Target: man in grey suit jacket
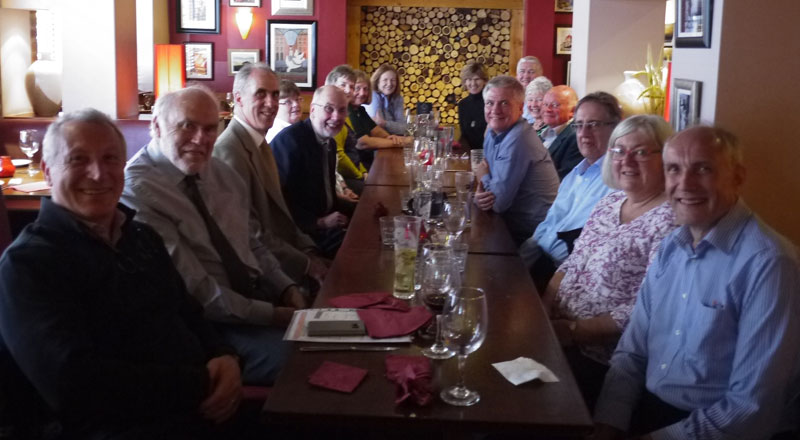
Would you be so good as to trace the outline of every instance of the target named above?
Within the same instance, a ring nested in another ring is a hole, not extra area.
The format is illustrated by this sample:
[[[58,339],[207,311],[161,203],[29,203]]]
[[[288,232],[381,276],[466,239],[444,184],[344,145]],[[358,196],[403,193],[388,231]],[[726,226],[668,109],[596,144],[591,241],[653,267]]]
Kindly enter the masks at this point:
[[[265,140],[266,133],[272,125],[279,106],[279,80],[267,64],[258,63],[244,65],[236,75],[233,87],[234,103],[234,118],[216,141],[213,155],[233,168],[247,185],[251,202],[251,213],[260,225],[258,238],[269,248],[278,259],[284,272],[300,283],[307,275],[321,283],[327,270],[326,262],[316,255],[316,248],[312,239],[297,227],[287,207],[281,190],[277,166],[271,149]]]

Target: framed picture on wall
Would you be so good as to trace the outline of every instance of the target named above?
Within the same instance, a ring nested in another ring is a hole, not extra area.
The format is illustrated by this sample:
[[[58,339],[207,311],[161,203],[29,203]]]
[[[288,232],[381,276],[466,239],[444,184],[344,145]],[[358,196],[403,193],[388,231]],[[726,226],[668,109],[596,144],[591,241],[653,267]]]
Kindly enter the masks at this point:
[[[713,0],[676,0],[676,19],[674,31],[675,39],[675,47],[696,47],[707,48],[711,47],[711,36],[712,14]]]
[[[267,27],[268,31],[266,45],[268,53],[267,57],[269,64],[280,78],[292,81],[302,90],[314,90],[316,86],[316,54],[317,42],[316,21],[303,21],[291,22],[272,20],[267,20]]]
[[[572,36],[572,27],[556,27],[556,54],[571,54]]]
[[[313,15],[314,0],[271,0],[272,9],[271,10],[272,15]]]
[[[573,12],[573,0],[555,0],[555,12],[567,12],[569,13]]]
[[[176,8],[177,24],[176,32],[181,33],[220,33],[220,13],[219,8],[220,0],[178,0]]]
[[[234,7],[261,7],[261,0],[229,0],[229,6]]]
[[[245,63],[256,63],[260,61],[260,49],[228,49],[228,76],[234,76]]]
[[[673,85],[671,101],[671,113],[670,117],[673,128],[677,131],[682,130],[698,122],[699,118],[701,91],[702,82],[683,79],[675,79]]]
[[[213,43],[207,42],[195,42],[191,43],[184,43],[185,50],[186,72],[186,79],[201,80],[208,80],[213,79]]]

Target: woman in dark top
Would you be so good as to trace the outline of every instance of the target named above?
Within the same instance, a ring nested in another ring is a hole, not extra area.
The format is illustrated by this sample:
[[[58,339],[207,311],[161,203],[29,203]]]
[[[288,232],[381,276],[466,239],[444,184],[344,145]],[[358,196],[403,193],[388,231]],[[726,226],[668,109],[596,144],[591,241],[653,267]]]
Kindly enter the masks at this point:
[[[482,93],[484,87],[488,79],[486,68],[480,63],[474,62],[470,62],[462,69],[461,73],[462,87],[469,92],[469,96],[461,100],[458,104],[458,111],[461,134],[460,142],[465,148],[474,149],[479,149],[483,148],[483,140],[487,125],[485,120],[484,111],[484,101]]]

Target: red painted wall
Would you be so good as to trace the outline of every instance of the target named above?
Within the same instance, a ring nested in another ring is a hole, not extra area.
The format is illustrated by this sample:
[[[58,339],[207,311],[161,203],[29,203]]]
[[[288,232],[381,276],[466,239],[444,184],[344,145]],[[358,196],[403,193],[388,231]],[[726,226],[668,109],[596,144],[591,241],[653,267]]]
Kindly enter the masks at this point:
[[[261,8],[252,8],[254,18],[250,33],[246,41],[242,39],[235,21],[236,7],[230,7],[227,0],[218,0],[220,4],[220,34],[189,34],[176,32],[176,1],[169,1],[169,14],[170,42],[175,44],[189,42],[213,42],[213,80],[194,80],[218,92],[226,92],[232,89],[233,77],[228,75],[227,52],[228,48],[241,49],[260,49],[261,61],[267,61],[266,44],[266,34],[267,20],[305,21],[317,21],[317,86],[322,85],[327,74],[332,68],[346,61],[346,0],[333,0],[315,1],[313,16],[272,16],[270,12],[270,0],[262,0]]]
[[[214,79],[197,81],[218,92],[226,92],[232,89],[233,77],[227,75],[227,48],[246,49],[257,48],[261,50],[261,59],[266,61],[266,20],[273,19],[295,21],[312,20],[318,22],[317,71],[317,85],[323,85],[326,74],[336,65],[346,62],[346,10],[347,0],[319,0],[315,2],[314,16],[271,16],[270,11],[270,0],[262,0],[261,8],[253,8],[254,20],[247,40],[242,40],[235,22],[236,7],[230,7],[227,0],[218,0],[221,4],[220,24],[221,30],[220,34],[185,34],[176,32],[176,1],[169,1],[170,43],[199,42],[213,42]],[[554,13],[554,0],[525,0],[525,21],[523,53],[537,56],[542,61],[545,74],[556,84],[564,84],[568,55],[555,55],[555,26],[570,26],[572,22],[572,13]]]

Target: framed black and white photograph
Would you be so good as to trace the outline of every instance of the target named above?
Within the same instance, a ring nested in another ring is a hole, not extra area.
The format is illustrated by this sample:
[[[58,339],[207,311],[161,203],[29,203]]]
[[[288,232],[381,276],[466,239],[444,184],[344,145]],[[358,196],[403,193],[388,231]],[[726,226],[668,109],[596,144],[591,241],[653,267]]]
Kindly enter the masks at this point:
[[[316,21],[304,21],[290,22],[274,20],[267,20],[268,28],[266,45],[268,63],[280,78],[292,81],[302,90],[314,90],[316,86],[316,52],[317,42]]]
[[[209,80],[213,79],[213,43],[197,42],[191,43],[184,43],[185,50],[186,72],[186,80]]]
[[[228,0],[229,2],[229,6],[234,7],[261,7],[261,0]]]
[[[556,27],[556,54],[571,54],[572,36],[572,27]]]
[[[260,49],[228,49],[228,75],[233,77],[245,63],[252,63],[254,64],[260,61]]]
[[[313,15],[314,4],[314,0],[271,0],[272,9],[271,10],[272,15]]]
[[[713,0],[676,0],[676,18],[674,30],[675,40],[675,47],[694,47],[707,48],[711,47],[711,32]]]
[[[695,124],[699,121],[701,90],[702,82],[683,79],[675,79],[673,85],[671,101],[671,122],[673,127],[676,131],[680,131]]]
[[[555,0],[555,12],[569,12],[569,13],[573,12],[573,0]]]
[[[176,8],[177,26],[176,31],[179,33],[220,33],[220,12],[219,10],[220,0],[178,0]]]

